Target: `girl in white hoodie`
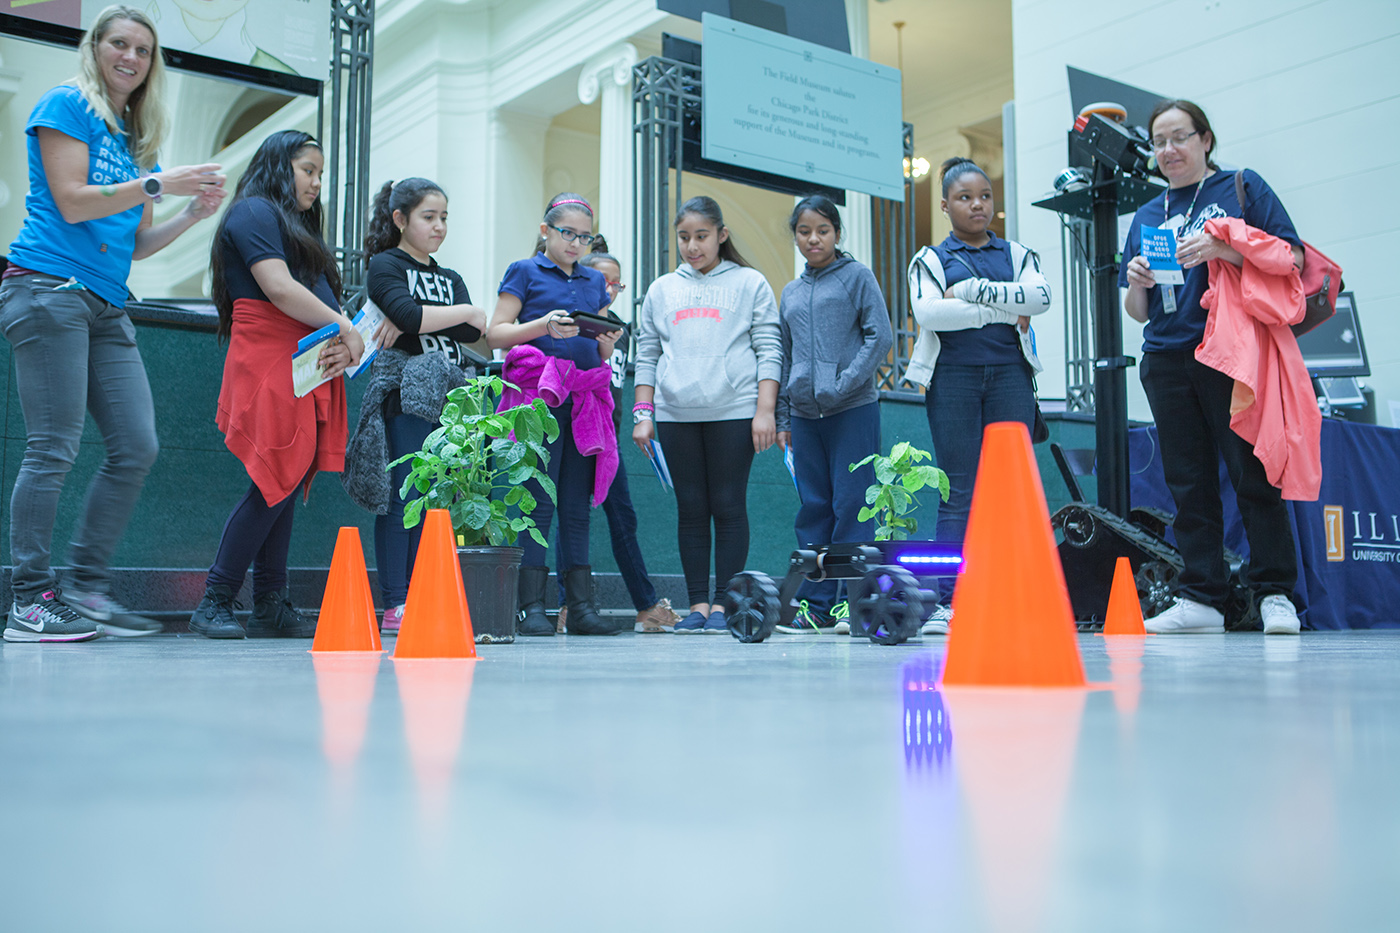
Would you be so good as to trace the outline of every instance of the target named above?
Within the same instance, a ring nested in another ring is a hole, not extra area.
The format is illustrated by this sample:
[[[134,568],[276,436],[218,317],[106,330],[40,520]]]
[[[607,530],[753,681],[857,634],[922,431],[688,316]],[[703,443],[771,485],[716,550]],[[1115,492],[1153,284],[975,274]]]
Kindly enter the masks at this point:
[[[723,610],[712,602],[709,582],[712,540],[716,586],[721,591],[747,561],[749,542],[746,491],[753,455],[771,447],[776,440],[775,409],[782,366],[778,310],[772,289],[762,275],[746,263],[732,242],[718,203],[704,196],[690,199],[680,209],[675,224],[681,263],[676,271],[659,277],[649,288],[641,310],[635,376],[634,441],[649,457],[652,438],[659,439],[676,490],[678,513],[678,544],[692,612],[674,628],[677,634],[726,632]]]

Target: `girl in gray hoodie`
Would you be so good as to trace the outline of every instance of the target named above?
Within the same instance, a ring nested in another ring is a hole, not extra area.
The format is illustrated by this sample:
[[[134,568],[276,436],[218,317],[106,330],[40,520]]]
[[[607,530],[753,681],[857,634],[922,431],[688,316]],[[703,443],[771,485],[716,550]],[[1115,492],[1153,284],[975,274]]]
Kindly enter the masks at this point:
[[[678,544],[692,612],[674,627],[676,633],[727,633],[722,609],[712,603],[709,581],[712,527],[715,577],[721,591],[747,561],[749,538],[746,492],[753,455],[772,446],[776,439],[775,410],[782,364],[776,300],[767,280],[743,260],[731,240],[718,203],[702,195],[684,203],[675,221],[681,263],[676,271],[659,277],[648,289],[639,318],[633,441],[650,457],[653,438],[660,442],[673,481],[678,507]]]

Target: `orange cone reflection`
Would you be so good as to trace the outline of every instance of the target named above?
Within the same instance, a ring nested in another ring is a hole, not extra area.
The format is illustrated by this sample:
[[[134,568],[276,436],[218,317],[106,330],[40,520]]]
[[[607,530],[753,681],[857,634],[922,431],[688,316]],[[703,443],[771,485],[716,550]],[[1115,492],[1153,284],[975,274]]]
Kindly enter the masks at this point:
[[[1052,878],[1058,833],[1072,775],[1079,729],[1087,692],[1083,690],[1041,690],[945,687],[942,694],[957,741],[953,762],[971,817],[990,930],[1023,932],[1041,929]]]
[[[446,815],[455,765],[462,741],[473,674],[476,661],[471,659],[395,659],[394,666],[403,712],[405,734],[425,818],[435,819]]]
[[[371,702],[381,656],[378,652],[313,652],[312,657],[323,720],[323,752],[331,767],[333,780],[338,787],[347,792],[352,783],[353,767],[364,744]]]

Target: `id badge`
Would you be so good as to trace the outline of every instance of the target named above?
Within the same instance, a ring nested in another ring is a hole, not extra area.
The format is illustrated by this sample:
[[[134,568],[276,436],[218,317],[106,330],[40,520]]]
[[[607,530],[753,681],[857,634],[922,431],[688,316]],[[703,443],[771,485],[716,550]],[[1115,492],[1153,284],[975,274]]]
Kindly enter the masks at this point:
[[[1163,313],[1170,314],[1177,312],[1177,304],[1173,285],[1162,284],[1157,287],[1161,290]]]
[[[1172,218],[1164,222],[1159,226],[1163,229],[1168,229],[1174,231],[1180,240],[1180,233],[1185,224],[1185,215],[1177,215]]]

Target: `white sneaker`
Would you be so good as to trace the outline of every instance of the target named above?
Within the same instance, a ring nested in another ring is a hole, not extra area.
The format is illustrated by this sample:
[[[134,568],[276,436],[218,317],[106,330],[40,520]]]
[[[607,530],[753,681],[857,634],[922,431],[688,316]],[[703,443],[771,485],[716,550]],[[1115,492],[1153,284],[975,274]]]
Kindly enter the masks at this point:
[[[1298,635],[1300,631],[1300,622],[1295,607],[1287,596],[1276,594],[1264,598],[1260,604],[1260,612],[1263,622],[1264,635]]]
[[[920,629],[920,634],[929,635],[947,635],[953,614],[951,607],[940,605],[933,612]]]
[[[1161,613],[1144,621],[1146,631],[1155,634],[1209,633],[1224,633],[1224,618],[1221,612],[1210,606],[1182,597],[1177,597],[1173,604]]]

